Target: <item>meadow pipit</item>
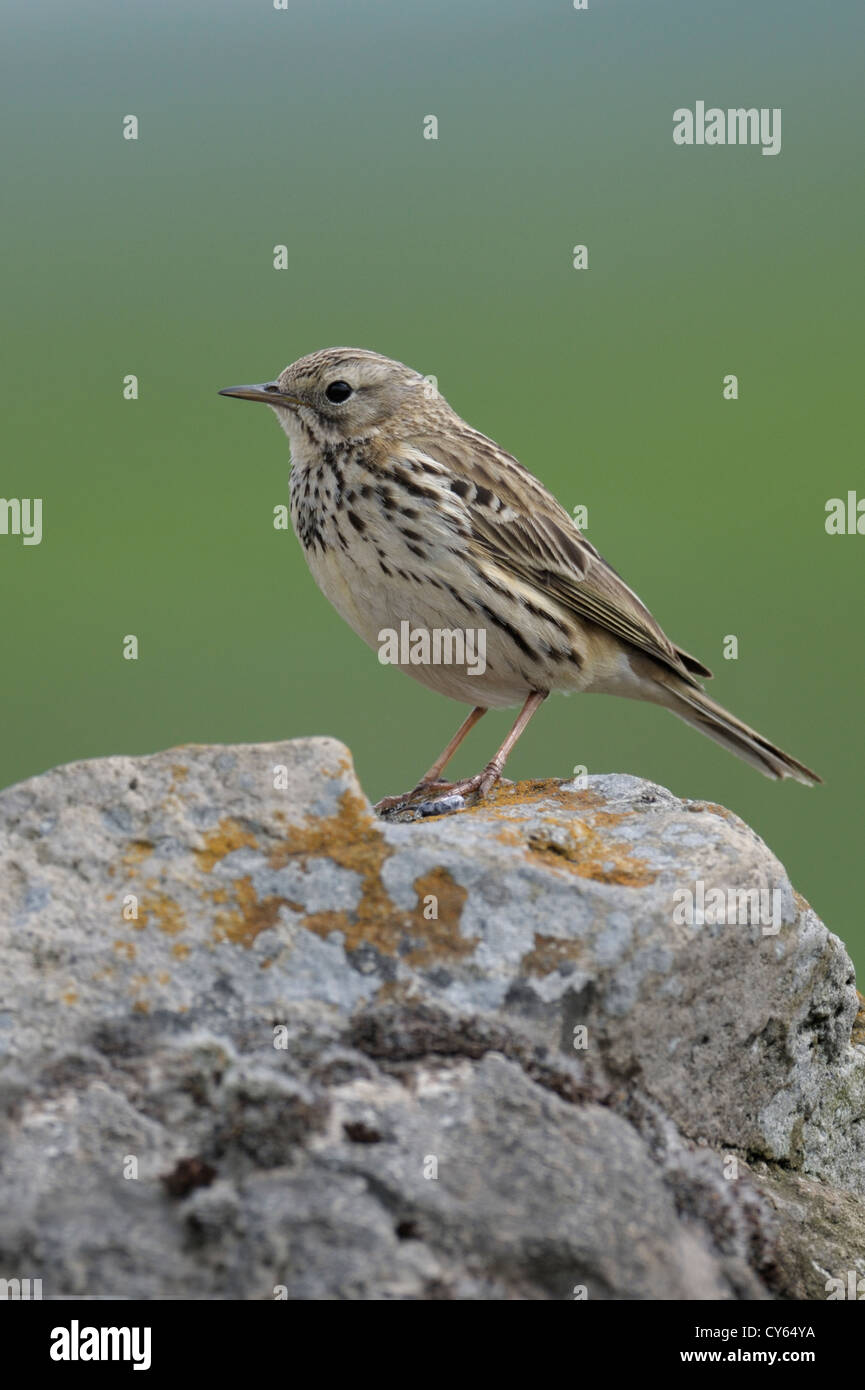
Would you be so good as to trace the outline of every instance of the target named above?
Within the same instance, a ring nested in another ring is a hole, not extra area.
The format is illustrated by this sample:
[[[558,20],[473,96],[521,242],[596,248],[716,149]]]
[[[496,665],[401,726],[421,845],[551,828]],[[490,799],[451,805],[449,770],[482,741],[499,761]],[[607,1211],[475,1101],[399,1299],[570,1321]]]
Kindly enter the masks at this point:
[[[412,662],[405,651],[396,663],[428,687],[474,707],[451,741],[413,791],[378,803],[380,812],[435,798],[425,811],[483,796],[500,778],[508,755],[537,708],[551,691],[603,692],[661,704],[774,779],[791,777],[810,785],[820,777],[711,700],[696,678],[712,675],[703,664],[670,641],[645,606],[608,565],[550,493],[519,461],[458,417],[426,377],[401,364],[365,349],[335,348],[312,353],[289,366],[272,383],[226,388],[221,394],[270,404],[289,439],[291,451],[290,499],[292,522],[316,583],[349,625],[372,647],[380,649],[384,632],[397,632],[408,622],[411,633],[472,631],[485,633],[485,663]],[[479,775],[454,784],[438,780],[461,741],[488,708],[520,705],[522,710],[499,751]]]

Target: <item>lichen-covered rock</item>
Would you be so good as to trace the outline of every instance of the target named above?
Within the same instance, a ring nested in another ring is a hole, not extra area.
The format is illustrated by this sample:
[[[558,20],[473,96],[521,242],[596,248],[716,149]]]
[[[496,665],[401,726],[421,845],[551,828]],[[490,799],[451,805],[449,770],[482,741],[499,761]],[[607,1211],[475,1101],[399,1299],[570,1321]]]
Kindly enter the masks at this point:
[[[801,898],[763,842],[731,813],[626,776],[589,777],[586,788],[553,781],[500,788],[479,808],[411,823],[378,821],[358,785],[347,749],[330,739],[259,746],[187,747],[146,758],[114,758],[62,767],[0,794],[0,1099],[6,1114],[0,1159],[0,1277],[42,1277],[45,1296],[230,1297],[472,1299],[601,1297],[638,1299],[825,1297],[827,1280],[858,1269],[865,1231],[865,1052],[855,1026],[859,1004],[849,957]],[[741,924],[699,919],[719,896]]]

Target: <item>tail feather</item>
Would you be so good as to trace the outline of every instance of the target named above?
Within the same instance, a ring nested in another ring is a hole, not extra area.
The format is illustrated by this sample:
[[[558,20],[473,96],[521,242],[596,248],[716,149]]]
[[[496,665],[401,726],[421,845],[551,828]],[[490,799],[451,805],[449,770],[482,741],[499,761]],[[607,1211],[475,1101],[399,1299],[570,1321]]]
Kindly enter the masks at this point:
[[[656,677],[657,684],[662,687],[664,694],[661,701],[687,723],[760,770],[768,777],[778,780],[790,777],[806,785],[815,785],[822,781],[818,774],[779,748],[715,702],[699,688],[692,687],[674,676],[665,674],[664,678]]]
[[[683,649],[676,648],[676,655],[690,674],[705,679],[712,678],[713,672],[699,660],[691,655]]]

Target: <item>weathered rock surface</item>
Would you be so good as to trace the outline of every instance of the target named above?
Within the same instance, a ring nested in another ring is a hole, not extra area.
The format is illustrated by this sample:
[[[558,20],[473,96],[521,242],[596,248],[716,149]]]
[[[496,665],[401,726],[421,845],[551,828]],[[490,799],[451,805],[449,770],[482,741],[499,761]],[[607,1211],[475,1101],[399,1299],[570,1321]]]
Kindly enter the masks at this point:
[[[865,1056],[851,962],[760,839],[732,814],[627,776],[591,777],[585,789],[549,781],[499,789],[483,807],[410,824],[374,818],[343,746],[325,738],[264,746],[181,748],[148,758],[113,758],[63,767],[0,793],[0,1278],[42,1278],[44,1296],[274,1298],[484,1299],[555,1298],[686,1299],[826,1298],[827,1280],[865,1271]],[[683,893],[774,889],[773,917],[741,925],[680,922]]]

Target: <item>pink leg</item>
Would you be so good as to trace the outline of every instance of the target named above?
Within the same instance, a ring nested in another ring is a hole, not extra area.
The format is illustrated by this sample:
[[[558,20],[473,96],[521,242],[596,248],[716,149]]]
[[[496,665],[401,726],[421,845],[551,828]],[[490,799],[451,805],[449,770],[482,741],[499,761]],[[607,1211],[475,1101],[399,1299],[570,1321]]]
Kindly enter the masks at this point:
[[[486,712],[486,707],[475,707],[468,716],[441,754],[435,761],[421,780],[420,786],[437,780],[455,753],[465,737]]]
[[[415,797],[415,795],[430,788],[436,784],[441,773],[451,759],[466,736],[474,726],[487,711],[485,707],[475,707],[463,722],[444,750],[434,762],[419,783],[409,792],[401,795],[385,798],[375,805],[375,809],[380,812],[389,810],[398,805],[402,805]]]
[[[435,791],[436,799],[451,795],[481,798],[499,781],[508,757],[533,716],[546,698],[548,692],[533,692],[527,699],[517,719],[494,757],[481,772],[474,777],[455,783],[443,783],[434,780],[443,769],[464,736],[485,711],[479,707],[473,711],[440,757],[417,787],[403,796],[386,798],[374,808],[380,813],[411,804],[424,793]]]

